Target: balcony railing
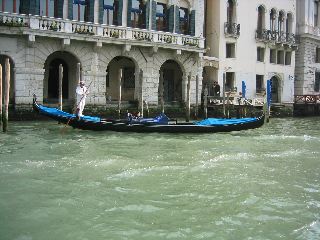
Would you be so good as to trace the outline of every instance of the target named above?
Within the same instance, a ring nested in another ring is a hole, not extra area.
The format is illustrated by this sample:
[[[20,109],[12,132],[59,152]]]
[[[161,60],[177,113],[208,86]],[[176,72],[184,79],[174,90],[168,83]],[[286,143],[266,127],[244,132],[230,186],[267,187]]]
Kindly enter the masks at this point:
[[[295,45],[296,43],[296,39],[295,35],[291,33],[287,33],[282,31],[273,31],[265,29],[260,29],[262,30],[256,30],[256,39],[262,41],[280,43],[292,45]]]
[[[238,38],[240,35],[240,24],[235,23],[225,22],[224,27],[224,31],[226,36],[230,36],[236,38]]]
[[[294,95],[294,103],[297,104],[320,104],[320,95]]]
[[[17,27],[22,27],[26,29],[44,31],[52,31],[69,34],[93,35],[100,38],[113,40],[112,39],[126,40],[131,40],[133,44],[138,44],[137,41],[146,44],[154,43],[163,44],[163,47],[173,47],[178,45],[191,47],[195,49],[204,49],[204,38],[190,36],[166,32],[151,31],[119,26],[110,26],[102,24],[98,24],[55,18],[18,14],[4,13],[0,11],[0,26]]]

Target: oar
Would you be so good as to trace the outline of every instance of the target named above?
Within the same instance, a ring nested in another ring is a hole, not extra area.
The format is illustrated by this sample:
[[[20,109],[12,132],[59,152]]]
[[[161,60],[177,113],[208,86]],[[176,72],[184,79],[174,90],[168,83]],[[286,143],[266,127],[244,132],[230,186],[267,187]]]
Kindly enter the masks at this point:
[[[84,97],[85,97],[88,92],[89,89],[93,81],[91,81],[87,88],[87,89],[84,94],[81,98],[74,111],[73,112],[75,115],[77,108],[78,110],[79,105]],[[70,117],[64,127],[63,130],[66,129],[66,128],[69,124],[72,118],[73,117]]]

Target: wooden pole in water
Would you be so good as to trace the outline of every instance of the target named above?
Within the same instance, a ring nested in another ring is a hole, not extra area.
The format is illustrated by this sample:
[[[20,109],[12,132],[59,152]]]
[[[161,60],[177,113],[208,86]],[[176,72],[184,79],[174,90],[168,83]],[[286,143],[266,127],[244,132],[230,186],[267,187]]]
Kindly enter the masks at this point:
[[[118,117],[120,120],[121,114],[121,97],[122,99],[121,92],[122,90],[121,89],[122,85],[121,87],[122,82],[123,70],[121,67],[118,72],[118,107],[117,112],[118,110]]]
[[[5,85],[4,92],[4,106],[3,123],[3,132],[7,132],[8,124],[8,111],[9,103],[10,85],[10,65],[9,58],[6,58],[5,63],[5,82],[4,87]]]
[[[198,115],[198,110],[199,100],[198,102],[199,95],[198,90],[199,92],[199,77],[197,73],[196,78],[196,103],[195,116],[197,119]]]
[[[191,77],[191,73],[189,73],[188,77],[187,90],[187,94],[186,109],[186,122],[189,122],[190,120],[190,93]]]
[[[161,108],[161,112],[164,113],[164,86],[163,71],[160,70],[159,73],[160,73],[159,86],[160,103]]]
[[[140,93],[140,116],[143,117],[144,113],[144,105],[143,90],[143,71],[144,70],[140,69],[139,76]]]
[[[223,116],[225,119],[226,115],[225,100],[225,93],[226,95],[225,88],[226,78],[226,74],[224,71],[223,76]]]
[[[63,73],[63,67],[61,63],[59,66],[59,109],[62,110],[62,105],[63,103],[62,104],[63,98],[62,89]]]
[[[206,86],[204,90],[204,118],[207,118],[208,116],[207,111],[208,113],[207,109],[208,95],[208,87]]]
[[[77,83],[78,85],[80,83],[81,77],[81,67],[80,63],[77,63],[76,77]]]
[[[2,66],[0,63],[0,127],[2,124],[2,98],[3,100],[2,91]]]

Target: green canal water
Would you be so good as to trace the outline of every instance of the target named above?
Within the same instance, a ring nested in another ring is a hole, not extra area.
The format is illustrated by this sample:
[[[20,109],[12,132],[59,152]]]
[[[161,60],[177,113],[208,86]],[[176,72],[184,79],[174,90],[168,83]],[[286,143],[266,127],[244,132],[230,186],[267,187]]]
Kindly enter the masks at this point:
[[[259,129],[238,132],[200,135],[146,134],[103,132],[91,132],[69,129],[61,131],[62,126],[52,122],[10,122],[8,134],[0,133],[0,240],[81,240],[126,239],[130,240],[181,239],[320,239],[320,118],[311,118],[299,119],[271,119],[270,123]]]

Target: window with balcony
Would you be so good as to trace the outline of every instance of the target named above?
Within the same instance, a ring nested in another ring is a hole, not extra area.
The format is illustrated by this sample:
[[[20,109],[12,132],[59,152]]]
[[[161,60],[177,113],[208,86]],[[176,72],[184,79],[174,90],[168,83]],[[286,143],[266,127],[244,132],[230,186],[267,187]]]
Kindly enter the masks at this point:
[[[226,58],[235,58],[235,43],[226,43]]]
[[[284,64],[284,51],[280,50],[278,51],[277,52],[277,64]]]
[[[314,27],[318,27],[319,25],[319,2],[320,1],[316,0],[314,2]]]
[[[265,89],[264,88],[264,76],[262,75],[256,75],[256,93],[263,93]]]
[[[275,31],[276,29],[276,10],[274,9],[272,9],[270,13],[270,29],[271,31]]]
[[[16,13],[20,13],[19,9],[20,5],[20,0],[0,0],[0,11],[5,12]]]
[[[320,49],[318,46],[316,49],[315,63],[320,63]]]
[[[227,72],[226,75],[225,90],[228,92],[229,91],[233,92],[236,91],[235,86],[235,73],[233,72]]]
[[[289,13],[287,14],[286,23],[286,32],[287,34],[291,34],[292,33],[293,17],[291,13]]]
[[[291,65],[291,58],[292,52],[290,51],[286,52],[285,53],[285,65]]]
[[[270,49],[270,63],[274,63],[275,65],[277,56],[276,54],[276,50],[274,49]]]
[[[118,25],[119,0],[104,0],[104,7],[103,5],[104,11],[103,20],[103,24],[112,25]]]
[[[146,27],[146,7],[143,0],[132,0],[131,15],[131,27],[136,28],[140,28],[145,29]]]
[[[188,9],[186,8],[180,7],[179,10],[179,21],[180,29],[180,33],[184,34],[188,34],[189,32],[189,18]]]
[[[166,4],[161,3],[157,3],[156,8],[156,30],[159,31],[167,31],[167,25],[166,16],[167,8]]]
[[[320,72],[315,72],[315,77],[314,90],[315,92],[319,92],[320,90]]]
[[[260,62],[264,62],[265,50],[265,48],[261,47],[257,47],[257,61]]]
[[[227,7],[227,22],[231,24],[236,22],[235,19],[235,13],[236,13],[235,9],[235,5],[234,0],[228,0]]]
[[[82,21],[89,21],[90,8],[90,4],[88,0],[73,0],[73,20]]]

